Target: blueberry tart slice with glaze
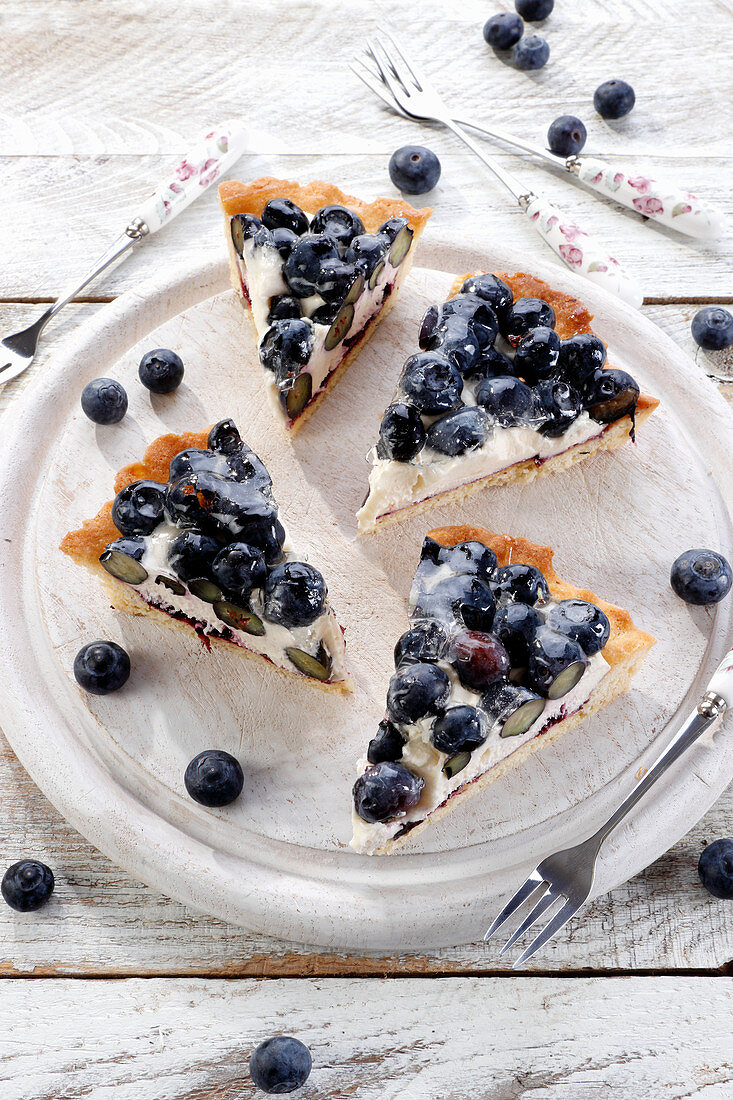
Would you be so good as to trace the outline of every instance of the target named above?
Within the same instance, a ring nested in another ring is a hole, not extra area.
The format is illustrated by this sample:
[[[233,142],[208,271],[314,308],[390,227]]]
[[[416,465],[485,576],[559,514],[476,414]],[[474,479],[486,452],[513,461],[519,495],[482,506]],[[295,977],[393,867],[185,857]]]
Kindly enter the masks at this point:
[[[388,853],[406,835],[415,833],[543,747],[625,692],[655,639],[635,627],[628,612],[562,580],[554,570],[552,549],[469,525],[432,530],[426,537],[408,601],[409,626],[395,646],[395,672],[389,683],[386,714],[358,767],[359,775],[353,790],[353,848],[364,854]]]
[[[369,456],[372,463],[368,495],[358,514],[359,530],[372,531],[384,524],[429,509],[435,501],[457,500],[482,487],[520,482],[566,468],[600,450],[614,449],[635,438],[635,431],[659,403],[641,392],[635,380],[626,372],[608,365],[606,344],[591,331],[591,315],[582,303],[528,274],[502,275],[481,272],[457,279],[447,302],[429,307],[419,333],[420,351],[406,359],[395,397],[382,418],[378,441]]]
[[[417,210],[403,201],[379,199],[369,204],[347,195],[331,184],[316,182],[304,186],[265,177],[248,184],[228,180],[218,187],[225,218],[233,286],[244,302],[255,329],[259,358],[270,397],[284,416],[287,428],[294,431],[304,423],[328,387],[334,384],[394,304],[396,292],[410,268],[417,240],[432,211]]]
[[[133,614],[148,614],[165,624],[195,631],[204,644],[231,644],[328,689],[351,691],[351,683],[345,668],[343,632],[330,605],[325,580],[320,572],[296,553],[280,520],[270,477],[262,461],[244,442],[232,421],[224,420],[207,432],[161,436],[148,447],[143,459],[120,470],[115,479],[116,496],[78,530],[66,534],[60,549],[101,577],[117,609]]]

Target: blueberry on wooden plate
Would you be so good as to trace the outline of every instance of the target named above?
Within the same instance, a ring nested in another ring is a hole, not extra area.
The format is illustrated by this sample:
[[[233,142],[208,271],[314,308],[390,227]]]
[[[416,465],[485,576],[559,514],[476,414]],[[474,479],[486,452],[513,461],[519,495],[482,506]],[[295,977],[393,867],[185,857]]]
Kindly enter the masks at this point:
[[[207,807],[221,807],[230,804],[241,794],[244,778],[241,766],[235,758],[223,750],[210,749],[202,752],[192,759],[185,770],[184,781],[188,793],[194,800]]]
[[[100,640],[86,645],[80,649],[75,658],[73,668],[75,678],[80,686],[89,693],[97,695],[105,695],[120,689],[128,681],[131,667],[129,655],[121,646],[114,642]]]
[[[285,1094],[300,1088],[304,1084],[311,1072],[312,1060],[309,1050],[301,1041],[289,1036],[278,1036],[260,1043],[251,1056],[249,1063],[249,1072],[256,1086],[267,1094]]]
[[[715,551],[708,549],[690,549],[681,554],[672,565],[670,579],[671,586],[677,595],[688,603],[699,605],[707,605],[719,602],[727,595],[733,582],[733,572],[727,559]]]
[[[124,418],[128,408],[128,400],[126,392],[122,385],[114,379],[103,377],[92,380],[84,388],[81,395],[81,407],[86,416],[95,423],[101,425],[107,425],[119,422]]]
[[[184,375],[184,364],[180,357],[173,350],[162,348],[152,350],[144,354],[139,365],[138,372],[141,383],[150,391],[157,394],[169,394],[179,387]]]
[[[37,910],[47,903],[54,889],[55,882],[53,873],[44,863],[31,859],[24,859],[10,866],[4,874],[0,888],[5,902],[17,912],[28,912]]]
[[[353,793],[355,811],[364,821],[371,822],[394,820],[415,807],[419,801],[424,785],[424,780],[398,762],[383,761],[367,768],[354,784]]]
[[[701,854],[698,865],[698,871],[701,882],[707,891],[715,897],[726,900],[733,900],[733,838],[721,838],[708,845]]]

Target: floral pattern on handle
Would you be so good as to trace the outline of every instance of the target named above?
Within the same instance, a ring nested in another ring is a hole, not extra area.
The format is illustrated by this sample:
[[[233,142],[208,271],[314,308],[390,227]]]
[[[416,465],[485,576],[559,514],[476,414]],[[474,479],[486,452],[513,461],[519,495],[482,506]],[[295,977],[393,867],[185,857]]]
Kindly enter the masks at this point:
[[[617,260],[603,249],[602,245],[550,203],[534,195],[526,208],[526,215],[543,238],[571,269],[591,280],[637,308],[643,303],[643,295],[638,285],[623,269]]]
[[[628,174],[594,158],[580,157],[576,161],[579,179],[597,191],[632,209],[663,224],[695,237],[715,237],[724,231],[723,214],[707,206],[697,197],[668,183],[639,174]]]

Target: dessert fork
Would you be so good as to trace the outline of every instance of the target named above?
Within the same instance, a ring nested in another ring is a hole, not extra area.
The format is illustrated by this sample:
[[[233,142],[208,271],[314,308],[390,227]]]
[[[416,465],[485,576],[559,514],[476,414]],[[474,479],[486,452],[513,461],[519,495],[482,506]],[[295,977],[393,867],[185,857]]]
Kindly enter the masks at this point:
[[[484,937],[487,942],[506,922],[524,902],[534,895],[534,906],[500,951],[502,955],[548,911],[559,902],[564,903],[513,965],[517,969],[548,942],[580,909],[588,900],[593,886],[596,863],[600,848],[608,835],[627,815],[652,786],[699,738],[733,703],[733,649],[730,649],[712,678],[699,704],[640,780],[607,821],[590,837],[581,843],[546,857],[535,868],[498,915]]]
[[[166,180],[161,182],[120,236],[115,239],[81,280],[65,292],[30,326],[0,340],[0,385],[20,375],[33,362],[41,334],[51,319],[85,287],[100,274],[126,257],[134,247],[180,213],[205,191],[236,161],[245,149],[247,134],[240,122],[229,121],[209,132],[189,153]]]

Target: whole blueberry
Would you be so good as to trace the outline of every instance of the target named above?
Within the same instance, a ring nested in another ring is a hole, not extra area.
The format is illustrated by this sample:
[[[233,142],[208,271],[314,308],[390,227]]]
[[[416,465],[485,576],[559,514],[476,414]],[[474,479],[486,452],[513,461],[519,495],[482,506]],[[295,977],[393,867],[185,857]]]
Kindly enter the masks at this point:
[[[459,315],[452,314],[443,319],[429,342],[429,350],[438,351],[453,363],[464,377],[473,376],[481,368],[482,350],[474,324]]]
[[[550,48],[546,40],[537,34],[522,39],[514,46],[512,56],[515,67],[522,71],[538,70],[546,65],[550,55]]]
[[[525,20],[532,22],[540,21],[548,17],[554,7],[554,0],[515,0],[515,7],[518,14]]]
[[[73,668],[75,678],[81,687],[89,693],[97,695],[105,695],[120,689],[128,681],[131,666],[128,654],[121,646],[114,642],[100,640],[86,645],[80,649],[75,658]]]
[[[461,293],[474,294],[486,301],[491,307],[498,318],[502,317],[513,303],[513,294],[509,285],[493,273],[478,273],[467,278],[461,288]]]
[[[550,304],[541,299],[530,297],[524,297],[516,300],[500,320],[502,324],[502,332],[512,346],[516,347],[522,337],[531,330],[540,327],[554,328],[556,319],[554,310]]]
[[[274,246],[278,251],[281,257],[285,260],[289,255],[300,237],[292,230],[285,227],[277,227],[271,231],[272,241]]]
[[[323,576],[316,568],[307,563],[295,561],[287,561],[273,568],[267,579],[265,590],[264,615],[266,619],[291,629],[295,627],[311,625],[323,612],[326,604],[327,590]]]
[[[517,43],[522,36],[524,28],[522,20],[516,13],[500,13],[488,19],[483,28],[483,35],[485,40],[494,50],[508,50]]]
[[[495,594],[497,598],[501,597],[506,600],[518,601],[532,606],[538,602],[543,603],[549,599],[549,587],[543,574],[538,568],[524,563],[514,563],[502,567],[497,570],[494,577]]]
[[[319,209],[314,216],[310,225],[311,234],[325,235],[336,242],[341,254],[343,254],[353,238],[365,233],[365,227],[360,217],[354,212],[339,204],[331,204]]]
[[[221,543],[212,536],[193,530],[185,530],[169,543],[167,556],[169,565],[180,579],[185,582],[189,580],[210,577],[213,562],[221,550]]]
[[[495,552],[483,543],[476,540],[467,540],[450,547],[442,546],[427,537],[424,543],[421,557],[431,556],[437,564],[447,564],[453,574],[475,576],[485,583],[490,583],[493,579],[498,562]],[[431,542],[438,550],[431,553],[429,548]]]
[[[701,882],[708,892],[718,899],[733,900],[733,838],[721,838],[708,845],[701,854],[698,865],[698,871]]]
[[[449,576],[423,590],[416,589],[414,601],[410,595],[415,617],[438,618],[447,623],[463,623],[468,629],[487,632],[491,630],[496,606],[496,601],[488,584],[475,575],[466,574],[455,576]]]
[[[491,421],[485,410],[479,405],[464,407],[446,414],[431,424],[427,431],[426,444],[441,454],[453,457],[481,448],[489,437],[491,430]]]
[[[211,427],[207,439],[207,447],[212,451],[218,454],[232,454],[241,450],[244,445],[240,433],[233,420],[227,418],[218,422]]]
[[[399,730],[389,720],[385,719],[379,725],[377,735],[370,740],[367,751],[367,759],[370,764],[375,764],[387,761],[395,762],[401,758],[405,741]]]
[[[733,343],[733,315],[729,310],[716,306],[709,306],[697,312],[694,317],[691,324],[691,333],[696,343],[705,350],[719,350],[730,347]]]
[[[293,295],[300,298],[310,297],[317,292],[317,282],[323,263],[326,259],[336,259],[340,254],[336,241],[331,237],[310,232],[301,236],[283,265],[282,273]]]
[[[261,550],[243,542],[232,542],[221,549],[211,564],[211,575],[224,591],[231,593],[241,598],[248,596],[253,589],[264,587],[267,573],[265,560]]]
[[[534,633],[542,622],[539,612],[530,604],[515,600],[501,605],[497,609],[493,625],[493,633],[499,638],[507,652],[513,667],[526,667],[529,654],[529,644]]]
[[[435,664],[424,662],[401,666],[393,675],[390,681],[387,698],[387,708],[390,718],[395,722],[411,724],[430,714],[435,714],[446,702],[450,693],[450,682],[444,670]]]
[[[317,291],[326,302],[341,304],[357,276],[356,265],[337,258],[324,260],[316,282]]]
[[[538,383],[534,389],[534,414],[536,418],[536,428],[541,434],[553,438],[559,437],[573,424],[582,410],[582,400],[579,392],[560,379],[548,379]]]
[[[305,364],[309,361],[315,340],[312,322],[304,318],[290,318],[275,321],[265,333],[259,345],[260,362],[267,369],[273,372],[278,382],[284,384],[299,374]]]
[[[120,383],[115,380],[102,377],[89,382],[84,388],[81,395],[81,407],[86,416],[96,424],[107,425],[119,422],[125,416],[128,406],[128,400],[126,392]]]
[[[625,80],[611,79],[599,85],[594,94],[594,106],[597,112],[605,119],[618,119],[628,114],[635,105],[635,94],[633,89]]]
[[[572,598],[560,601],[552,606],[547,615],[547,625],[554,630],[571,638],[580,644],[587,656],[592,656],[604,647],[610,635],[610,623],[604,612],[598,606],[580,599]]]
[[[476,400],[501,427],[512,427],[530,423],[533,407],[533,394],[531,388],[524,382],[514,376],[499,376],[482,380],[476,390]]]
[[[596,371],[590,379],[586,381],[583,396],[583,404],[591,418],[601,423],[609,423],[629,414],[633,416],[639,396],[639,387],[633,377],[626,372],[616,368],[609,368]]]
[[[459,752],[470,751],[480,746],[486,739],[488,731],[485,719],[479,710],[469,705],[461,705],[451,708],[435,720],[431,733],[431,740],[439,751],[451,756]]]
[[[48,866],[38,860],[24,859],[10,866],[4,874],[0,888],[5,901],[14,911],[25,912],[37,910],[47,903],[54,889],[55,882],[53,873]]]
[[[393,459],[397,461],[409,461],[424,447],[426,434],[419,411],[415,406],[398,402],[387,407],[381,423],[379,437],[376,448],[378,457],[384,459]]]
[[[184,365],[180,357],[170,349],[160,348],[145,353],[140,361],[138,372],[141,383],[150,391],[157,394],[169,394],[179,387],[184,375]]]
[[[216,537],[228,539],[238,538],[264,550],[267,543],[267,535],[277,517],[277,509],[271,498],[248,481],[241,482],[206,471],[200,470],[187,477],[183,477],[166,487],[166,510],[174,522],[184,528],[193,528]]]
[[[354,807],[358,816],[369,823],[390,821],[402,816],[418,804],[424,785],[424,779],[397,762],[383,761],[367,768],[354,785],[353,791]]]
[[[579,153],[584,146],[587,138],[586,128],[581,120],[571,115],[562,115],[553,121],[548,130],[547,136],[548,146],[551,152],[557,155],[566,157]]]
[[[707,605],[719,602],[728,594],[733,583],[733,572],[729,563],[721,554],[709,549],[690,549],[681,554],[674,562],[671,569],[670,582],[673,589],[680,598],[691,604],[700,605]]]
[[[312,1060],[309,1050],[302,1042],[289,1036],[278,1036],[260,1043],[251,1056],[249,1063],[249,1071],[255,1085],[267,1094],[284,1094],[300,1088],[304,1084],[311,1072]]]
[[[401,380],[401,387],[409,402],[425,414],[434,415],[450,411],[460,406],[463,383],[459,370],[447,357],[437,352],[422,352],[409,357],[404,364]]]
[[[241,766],[235,758],[223,750],[210,749],[202,752],[192,759],[184,772],[184,783],[189,794],[194,800],[207,807],[220,807],[230,804],[240,795],[243,787],[244,777]]]
[[[275,230],[279,228],[286,228],[299,236],[306,232],[309,227],[308,218],[299,206],[287,198],[276,198],[268,201],[262,212],[261,223],[271,230]]]
[[[582,390],[596,371],[602,369],[607,358],[606,345],[599,337],[591,333],[580,333],[560,342],[556,374],[575,388]]]
[[[530,330],[521,337],[517,346],[514,361],[514,372],[531,385],[549,377],[554,373],[558,360],[561,342],[555,330],[544,325]]]
[[[437,661],[443,657],[446,651],[448,643],[448,638],[446,630],[437,620],[427,619],[420,619],[413,622],[410,628],[400,636],[395,646],[394,653],[395,668],[399,668],[403,665]]]
[[[416,145],[406,145],[396,150],[392,155],[389,162],[389,174],[393,185],[406,194],[422,194],[430,191],[436,186],[441,174],[441,165],[437,156],[429,149]]]
[[[435,326],[439,329],[449,323],[451,318],[459,317],[468,322],[474,331],[482,349],[493,344],[498,332],[498,322],[496,314],[490,305],[477,294],[470,294],[461,292],[441,305]]]
[[[123,535],[141,534],[146,535],[151,534],[164,518],[165,485],[147,480],[140,480],[131,483],[120,490],[113,501],[111,514],[114,524]]]
[[[463,372],[464,378],[489,379],[501,376],[511,376],[515,374],[513,362],[493,345],[483,349],[480,362],[475,369]]]

